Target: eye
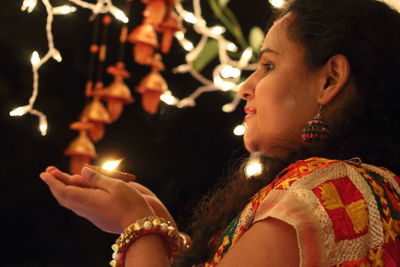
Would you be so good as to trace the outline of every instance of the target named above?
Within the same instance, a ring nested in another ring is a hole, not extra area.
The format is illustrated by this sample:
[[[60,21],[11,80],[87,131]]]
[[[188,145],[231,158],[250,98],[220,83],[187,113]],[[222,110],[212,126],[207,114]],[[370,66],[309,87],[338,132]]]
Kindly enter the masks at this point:
[[[271,62],[266,62],[268,63],[264,63],[260,64],[262,65],[265,72],[267,73],[271,71],[275,68],[275,65]]]

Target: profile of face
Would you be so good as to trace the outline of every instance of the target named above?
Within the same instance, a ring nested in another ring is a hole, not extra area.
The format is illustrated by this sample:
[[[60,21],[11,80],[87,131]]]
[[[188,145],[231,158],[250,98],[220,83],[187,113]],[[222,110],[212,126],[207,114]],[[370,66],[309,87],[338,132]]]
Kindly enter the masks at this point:
[[[281,157],[299,145],[302,131],[307,122],[315,116],[320,105],[319,94],[323,81],[323,77],[320,70],[310,70],[306,64],[304,47],[288,36],[288,27],[295,16],[289,13],[275,22],[266,35],[260,51],[258,67],[242,86],[239,91],[239,96],[247,102],[245,109],[245,123],[247,127],[244,139],[246,149],[251,152],[261,152],[269,156]]]

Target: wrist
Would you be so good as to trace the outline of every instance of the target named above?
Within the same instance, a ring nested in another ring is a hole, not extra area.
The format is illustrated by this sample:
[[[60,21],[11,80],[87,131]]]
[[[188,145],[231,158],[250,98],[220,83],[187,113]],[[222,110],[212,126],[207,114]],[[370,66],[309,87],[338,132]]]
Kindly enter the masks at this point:
[[[171,222],[159,217],[151,216],[139,219],[127,227],[116,241],[112,248],[114,252],[113,255],[113,259],[109,264],[114,267],[124,266],[124,261],[127,251],[132,244],[143,237],[149,235],[157,235],[157,238],[152,238],[152,242],[156,242],[155,240],[162,245],[159,238],[162,238],[164,245],[164,252],[166,251],[170,261],[172,261],[173,257],[181,252],[189,249],[191,241],[189,236],[178,232],[176,228],[172,226]],[[145,247],[149,245],[142,240],[141,244]]]
[[[135,222],[143,218],[154,216],[155,216],[155,214],[151,207],[144,207],[142,206],[140,210],[135,210],[135,213],[133,214],[126,214],[129,215],[122,219],[120,230],[120,233],[123,233],[125,229],[126,229]]]
[[[155,234],[149,234],[141,237],[135,241],[132,245],[127,248],[124,258],[124,266],[169,266],[171,262],[168,252],[168,245],[165,239],[161,235]]]

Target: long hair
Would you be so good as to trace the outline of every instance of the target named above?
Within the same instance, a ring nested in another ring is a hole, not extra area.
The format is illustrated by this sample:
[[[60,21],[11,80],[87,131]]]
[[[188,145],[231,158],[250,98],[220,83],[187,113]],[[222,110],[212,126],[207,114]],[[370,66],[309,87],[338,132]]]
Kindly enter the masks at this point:
[[[286,9],[277,13],[275,18],[279,18],[292,11],[295,18],[288,27],[288,37],[305,47],[306,53],[306,63],[310,69],[317,69],[323,66],[333,55],[342,54],[348,59],[351,70],[351,78],[356,87],[356,96],[346,103],[339,113],[330,122],[331,134],[327,141],[314,146],[301,146],[283,159],[264,158],[264,162],[268,167],[266,172],[256,179],[245,179],[241,167],[233,176],[216,186],[198,205],[193,214],[193,222],[189,231],[193,237],[193,249],[178,261],[177,266],[188,266],[204,262],[212,255],[207,245],[212,236],[223,230],[232,219],[239,214],[245,205],[255,193],[272,181],[277,174],[290,163],[313,156],[317,156],[338,159],[348,159],[359,156],[366,163],[382,166],[400,174],[400,161],[398,155],[400,151],[400,97],[400,14],[383,3],[373,0],[292,0]]]

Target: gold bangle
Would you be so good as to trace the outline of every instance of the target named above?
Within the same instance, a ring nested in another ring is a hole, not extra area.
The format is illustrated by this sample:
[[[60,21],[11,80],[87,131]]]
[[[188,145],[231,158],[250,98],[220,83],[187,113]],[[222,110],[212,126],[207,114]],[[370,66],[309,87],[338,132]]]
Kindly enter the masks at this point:
[[[115,244],[112,245],[113,252],[112,256],[113,260],[109,262],[112,267],[124,267],[124,259],[126,251],[133,242],[142,236],[149,234],[158,234],[164,237],[168,245],[169,256],[171,260],[181,252],[186,251],[190,249],[191,241],[190,237],[183,233],[178,232],[172,225],[171,222],[162,218],[154,216],[148,216],[140,219],[128,226],[120,236],[116,239]]]

